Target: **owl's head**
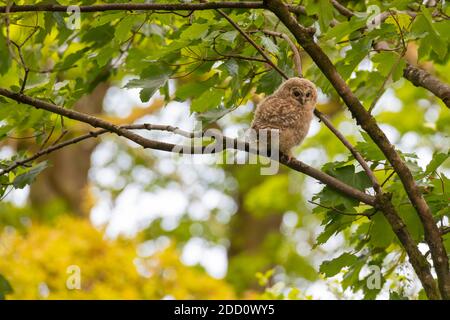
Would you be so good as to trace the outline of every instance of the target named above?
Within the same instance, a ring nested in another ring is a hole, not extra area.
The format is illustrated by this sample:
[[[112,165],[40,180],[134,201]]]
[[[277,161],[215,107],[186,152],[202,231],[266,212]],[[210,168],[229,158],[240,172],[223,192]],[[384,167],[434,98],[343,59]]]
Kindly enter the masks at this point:
[[[281,97],[286,99],[291,98],[299,102],[301,106],[310,109],[314,109],[317,102],[317,90],[314,84],[310,81],[304,78],[293,77],[285,81],[278,89],[275,94]]]

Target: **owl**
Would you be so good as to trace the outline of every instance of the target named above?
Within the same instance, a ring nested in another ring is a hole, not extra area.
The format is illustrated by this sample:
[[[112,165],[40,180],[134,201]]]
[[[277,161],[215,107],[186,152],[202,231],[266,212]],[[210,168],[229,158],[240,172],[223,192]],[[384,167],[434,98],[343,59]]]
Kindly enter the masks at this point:
[[[289,79],[280,85],[280,87],[271,95],[267,97],[258,104],[251,127],[256,132],[256,136],[264,130],[270,130],[279,129],[279,151],[292,158],[291,149],[301,143],[307,134],[309,129],[317,99],[317,91],[315,85],[310,81],[303,78],[294,77]]]

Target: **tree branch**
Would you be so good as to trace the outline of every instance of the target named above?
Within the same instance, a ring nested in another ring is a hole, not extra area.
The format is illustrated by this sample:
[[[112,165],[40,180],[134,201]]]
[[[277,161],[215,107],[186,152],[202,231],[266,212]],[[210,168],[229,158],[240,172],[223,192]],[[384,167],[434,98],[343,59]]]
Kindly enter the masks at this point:
[[[448,108],[450,108],[450,87],[448,84],[444,83],[437,78],[426,71],[417,67],[407,64],[406,68],[403,71],[403,76],[416,86],[418,87],[422,87],[428,90],[443,101]]]
[[[411,264],[420,280],[429,299],[440,299],[441,297],[435,281],[430,271],[430,265],[426,259],[419,250],[414,240],[411,236],[405,224],[396,211],[391,202],[389,194],[377,194],[377,202],[386,219],[407,253]]]
[[[79,6],[80,12],[93,12],[116,11],[151,10],[176,11],[187,11],[202,10],[234,8],[235,9],[262,9],[266,6],[260,1],[245,1],[241,2],[231,1],[224,1],[222,2],[198,3],[173,3],[169,4],[159,3],[118,3],[102,4]],[[12,5],[9,11],[10,13],[19,12],[34,12],[38,11],[57,12],[66,12],[69,6],[65,5],[45,4],[37,4],[33,5]],[[6,13],[6,6],[0,6],[0,13]]]
[[[111,132],[106,129],[101,129],[96,131],[90,131],[89,133],[67,140],[63,142],[54,144],[47,148],[40,150],[33,155],[25,159],[17,161],[8,167],[0,171],[0,176],[8,173],[21,166],[23,166],[43,156],[51,153],[63,148],[80,142],[87,139],[91,138],[95,138],[106,133]],[[135,130],[140,129],[160,131],[165,131],[172,132],[177,134],[188,138],[201,137],[203,134],[192,133],[184,131],[176,127],[171,126],[167,125],[157,125],[145,123],[146,124],[121,125],[120,129]]]
[[[340,4],[337,0],[331,0],[332,5],[333,5],[338,12],[342,15],[348,18],[350,18],[353,16],[353,12],[344,6]]]
[[[79,6],[81,12],[94,12],[117,11],[131,11],[135,10],[144,11],[152,11],[156,10],[167,11],[191,11],[217,9],[264,9],[266,5],[261,1],[216,1],[218,2],[202,3],[173,3],[169,4],[159,3],[122,3],[100,4]],[[9,13],[24,12],[67,12],[69,6],[65,5],[47,4],[21,5],[16,5],[12,4]],[[300,5],[288,5],[288,10],[296,14],[306,14],[306,11],[304,7]],[[0,13],[7,13],[7,6],[0,6]]]
[[[248,143],[239,142],[235,139],[228,138],[219,134],[218,139],[221,143],[218,148],[207,146],[193,146],[187,147],[145,138],[130,131],[130,129],[137,129],[137,126],[131,126],[121,127],[108,122],[96,117],[62,107],[37,99],[19,93],[15,93],[0,87],[0,95],[7,97],[18,102],[32,106],[38,109],[42,109],[71,119],[86,123],[92,126],[104,129],[119,136],[123,136],[143,147],[146,148],[170,152],[196,154],[216,153],[224,150],[230,148],[251,153],[258,154],[258,150],[250,147]],[[295,159],[291,159],[284,154],[280,154],[279,162],[297,171],[305,174],[314,178],[349,197],[356,199],[371,206],[375,206],[375,198],[321,171],[311,167]],[[164,126],[147,125],[146,129],[171,131],[189,137],[199,136],[195,133],[187,133],[174,127]]]

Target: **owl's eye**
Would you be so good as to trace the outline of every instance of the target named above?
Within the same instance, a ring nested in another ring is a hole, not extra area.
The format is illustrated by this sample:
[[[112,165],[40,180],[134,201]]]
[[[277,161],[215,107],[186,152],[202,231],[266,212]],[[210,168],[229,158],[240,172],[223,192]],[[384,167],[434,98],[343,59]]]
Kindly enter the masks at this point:
[[[293,94],[295,97],[299,97],[301,94],[299,91],[295,90],[294,89]]]
[[[311,97],[311,93],[309,90],[306,94],[307,99],[308,98]]]

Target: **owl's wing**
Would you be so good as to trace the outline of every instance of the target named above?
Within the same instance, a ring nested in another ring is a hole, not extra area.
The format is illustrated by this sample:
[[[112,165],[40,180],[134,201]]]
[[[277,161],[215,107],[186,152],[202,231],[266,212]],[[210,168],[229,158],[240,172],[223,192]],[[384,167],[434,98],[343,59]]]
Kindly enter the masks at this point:
[[[260,103],[256,109],[254,119],[251,127],[256,130],[265,129],[281,129],[285,126],[284,119],[285,116],[289,111],[291,109],[290,102],[280,98],[271,96],[267,98]]]

